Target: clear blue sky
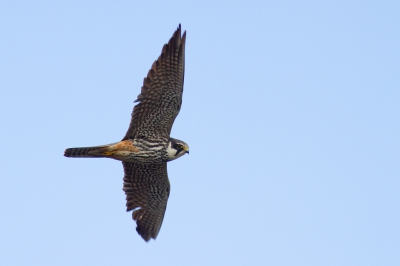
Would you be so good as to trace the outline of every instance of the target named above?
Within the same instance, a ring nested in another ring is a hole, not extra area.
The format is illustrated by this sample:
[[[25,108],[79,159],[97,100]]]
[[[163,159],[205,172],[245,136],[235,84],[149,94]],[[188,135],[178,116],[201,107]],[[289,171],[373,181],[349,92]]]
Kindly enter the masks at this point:
[[[0,265],[321,265],[400,265],[400,1],[214,1],[0,1],[0,8],[0,147]],[[186,69],[183,105],[172,131],[172,136],[190,143],[190,155],[169,163],[169,174],[172,187],[165,218],[157,240],[146,243],[137,235],[130,213],[125,213],[125,196],[122,190],[123,169],[120,162],[106,159],[72,159],[63,157],[64,148],[105,144],[121,140],[127,129],[134,100],[140,91],[144,76],[180,22],[187,32]]]

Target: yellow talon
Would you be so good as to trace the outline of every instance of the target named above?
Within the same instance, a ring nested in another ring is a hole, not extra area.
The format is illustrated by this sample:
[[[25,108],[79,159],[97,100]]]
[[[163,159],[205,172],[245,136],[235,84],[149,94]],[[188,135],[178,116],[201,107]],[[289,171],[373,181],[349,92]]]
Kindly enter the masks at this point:
[[[116,152],[114,151],[108,151],[101,153],[105,156],[110,156],[114,154]]]

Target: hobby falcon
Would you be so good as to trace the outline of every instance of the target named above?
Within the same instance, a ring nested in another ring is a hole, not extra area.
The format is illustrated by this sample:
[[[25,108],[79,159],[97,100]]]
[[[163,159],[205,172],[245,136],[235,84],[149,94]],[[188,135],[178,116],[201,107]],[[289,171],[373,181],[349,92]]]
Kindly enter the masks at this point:
[[[180,110],[181,106],[184,80],[186,31],[181,37],[181,24],[168,42],[163,46],[161,54],[153,64],[147,75],[144,79],[141,91],[135,102],[138,102],[133,109],[130,125],[124,137],[120,142],[104,145],[91,147],[71,148],[65,150],[64,156],[71,157],[97,158],[102,157],[110,158],[122,161],[124,170],[123,189],[126,195],[126,201],[127,211],[133,211],[132,216],[137,224],[136,230],[145,241],[156,238],[162,224],[170,191],[170,185],[167,173],[167,162],[178,158],[189,152],[189,147],[185,142],[170,137],[172,125]]]

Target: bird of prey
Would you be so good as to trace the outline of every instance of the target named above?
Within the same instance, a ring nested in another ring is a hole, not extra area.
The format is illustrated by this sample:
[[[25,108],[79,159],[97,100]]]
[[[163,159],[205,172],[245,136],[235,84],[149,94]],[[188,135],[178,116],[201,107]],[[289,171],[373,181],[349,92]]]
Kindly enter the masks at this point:
[[[92,158],[105,157],[122,161],[124,171],[123,188],[126,195],[126,202],[127,211],[133,211],[132,216],[137,224],[136,230],[145,241],[149,241],[151,238],[156,239],[162,224],[170,191],[170,185],[167,173],[167,162],[178,158],[189,152],[189,146],[183,141],[170,137],[171,127],[181,108],[184,79],[186,31],[181,36],[181,26],[180,24],[168,43],[163,46],[161,54],[153,64],[147,75],[144,79],[141,91],[136,100],[139,103],[134,106],[129,127],[125,135],[121,141],[105,145],[91,147],[69,148],[65,150],[64,157],[81,157]]]

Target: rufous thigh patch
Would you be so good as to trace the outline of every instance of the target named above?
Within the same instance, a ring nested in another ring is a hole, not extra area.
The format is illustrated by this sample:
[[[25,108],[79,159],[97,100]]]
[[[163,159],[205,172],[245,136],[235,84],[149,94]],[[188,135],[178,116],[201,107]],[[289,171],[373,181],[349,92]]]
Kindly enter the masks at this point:
[[[139,150],[133,145],[132,141],[128,140],[125,140],[113,145],[112,149],[118,151],[126,151],[135,152],[139,152]]]

